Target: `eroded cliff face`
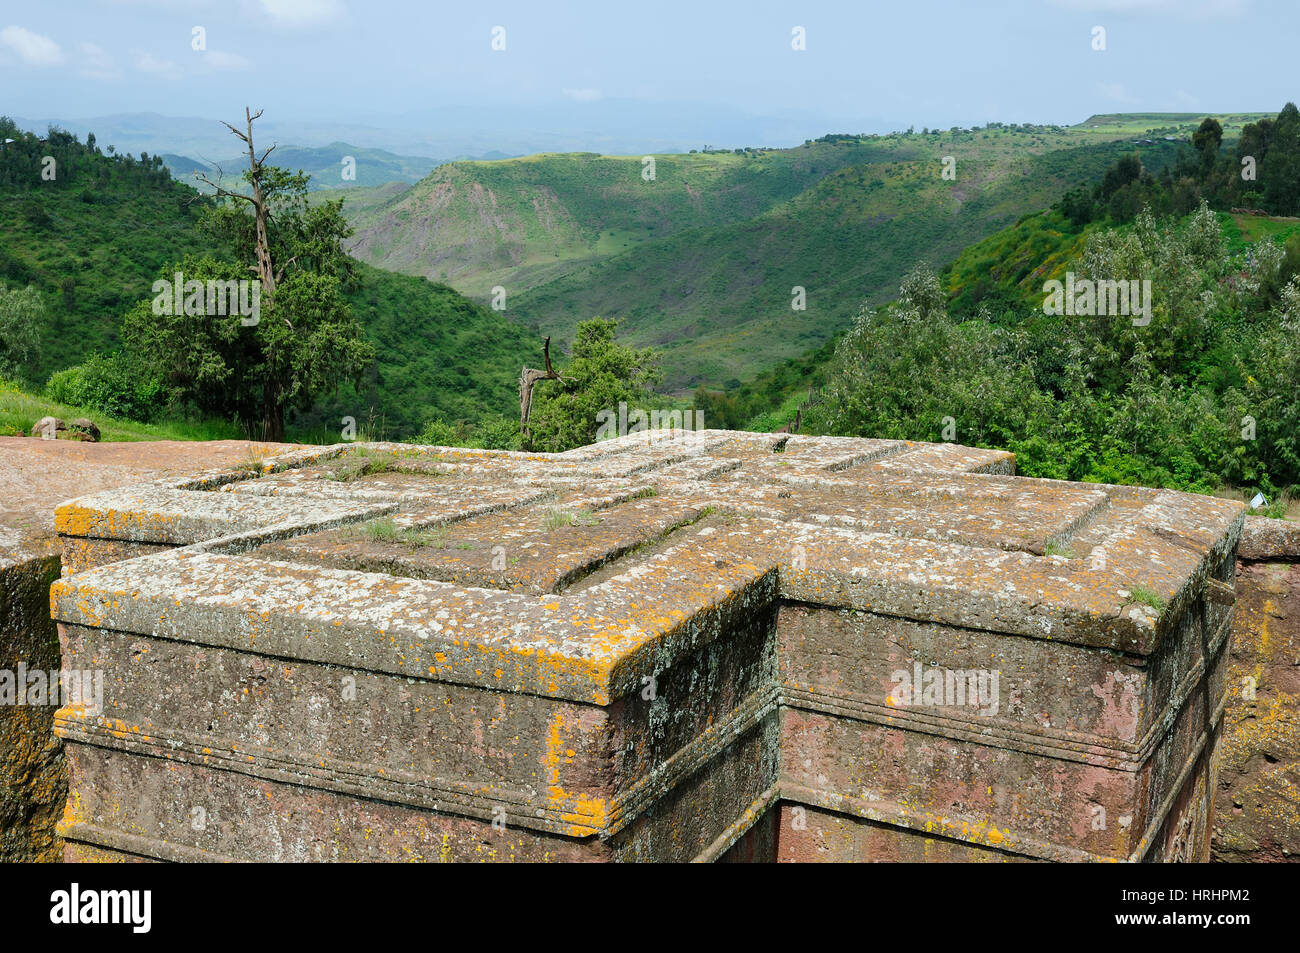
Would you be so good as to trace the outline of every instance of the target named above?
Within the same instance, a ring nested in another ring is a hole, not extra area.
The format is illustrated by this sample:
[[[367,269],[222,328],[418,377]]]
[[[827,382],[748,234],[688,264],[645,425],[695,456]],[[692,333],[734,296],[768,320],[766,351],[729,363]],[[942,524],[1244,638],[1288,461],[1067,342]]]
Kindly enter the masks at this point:
[[[1235,625],[1229,672],[1230,700],[1219,750],[1220,763],[1212,857],[1216,861],[1275,862],[1300,860],[1300,562],[1244,561],[1238,563]]]

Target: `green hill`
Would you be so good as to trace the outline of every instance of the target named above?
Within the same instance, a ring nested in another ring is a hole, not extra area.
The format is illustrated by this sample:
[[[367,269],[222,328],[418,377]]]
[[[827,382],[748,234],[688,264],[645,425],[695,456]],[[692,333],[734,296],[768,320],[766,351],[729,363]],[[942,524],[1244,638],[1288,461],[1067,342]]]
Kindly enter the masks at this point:
[[[431,418],[472,424],[489,415],[518,416],[518,378],[522,364],[537,365],[541,359],[541,342],[534,331],[463,296],[450,287],[415,277],[395,274],[361,264],[361,288],[350,296],[354,311],[376,349],[376,360],[360,390],[345,385],[337,394],[321,401],[313,412],[298,420],[298,427],[320,427],[337,433],[342,416],[353,416],[359,424],[373,413],[389,438],[404,438],[418,433]]]
[[[1005,125],[885,136],[827,136],[800,147],[656,156],[653,181],[643,177],[644,158],[552,153],[513,160],[451,163],[393,198],[347,212],[357,229],[353,254],[383,268],[438,279],[485,301],[495,285],[506,289],[508,312],[564,343],[578,321],[597,315],[623,318],[628,343],[665,349],[666,386],[675,391],[745,378],[818,346],[846,324],[863,299],[879,302],[891,298],[900,278],[917,260],[948,261],[966,246],[1055,201],[1068,187],[1097,178],[1119,155],[1137,150],[1151,171],[1171,162],[1202,116],[1096,117],[1075,127]],[[791,310],[792,288],[806,288],[807,310]],[[956,181],[941,178],[944,156],[956,158]],[[1225,117],[1227,129],[1250,117]]]
[[[899,278],[921,259],[938,263],[951,258],[967,245],[1012,222],[1027,211],[1047,205],[1073,182],[1098,175],[1131,145],[1095,145],[1025,157],[999,156],[963,161],[956,183],[939,179],[940,157],[844,168],[761,215],[730,225],[688,230],[591,263],[563,277],[518,295],[511,307],[522,319],[563,340],[581,315],[600,314],[623,317],[630,344],[656,344],[665,351],[668,387],[718,386],[814,348],[847,325],[863,301],[877,304],[893,297]],[[1160,144],[1144,152],[1144,162],[1155,167],[1174,158],[1175,146]],[[806,289],[806,310],[792,310],[792,288]]]
[[[28,383],[42,385],[52,371],[82,362],[91,352],[112,350],[117,346],[120,318],[130,306],[148,295],[162,265],[207,248],[197,228],[204,201],[191,190],[173,181],[159,157],[106,155],[65,133],[52,133],[44,140],[19,132],[0,118],[0,139],[15,139],[0,149],[0,281],[10,286],[35,285],[43,294],[50,320],[42,330],[40,360],[25,370]],[[54,157],[53,180],[42,179],[43,157]]]
[[[41,357],[22,370],[25,390],[38,392],[54,371],[82,363],[93,353],[117,349],[122,316],[139,301],[150,297],[152,285],[163,268],[189,254],[218,253],[199,227],[199,216],[209,200],[172,179],[161,157],[126,157],[106,154],[66,133],[52,133],[45,141],[19,131],[0,118],[0,140],[13,139],[0,148],[0,282],[11,288],[34,284],[41,292],[50,319],[41,330]],[[378,355],[360,392],[348,386],[327,399],[294,426],[338,432],[340,418],[352,415],[360,424],[373,412],[395,438],[418,432],[430,417],[474,422],[486,414],[516,414],[519,366],[540,360],[540,344],[536,333],[505,315],[475,303],[446,286],[361,265],[359,286],[350,301]],[[41,179],[43,156],[55,156],[55,179]]]

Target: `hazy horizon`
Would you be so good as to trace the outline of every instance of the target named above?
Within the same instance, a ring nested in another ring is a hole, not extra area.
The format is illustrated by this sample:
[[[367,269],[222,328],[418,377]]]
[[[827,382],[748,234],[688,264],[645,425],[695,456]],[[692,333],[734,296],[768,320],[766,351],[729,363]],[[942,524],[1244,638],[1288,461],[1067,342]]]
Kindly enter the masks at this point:
[[[142,130],[141,143],[171,134],[169,151],[216,148],[225,133],[216,120],[237,118],[246,104],[265,110],[264,134],[298,145],[322,145],[336,140],[433,158],[498,151],[677,151],[708,146],[787,146],[831,132],[873,132],[1019,122],[1070,125],[1102,112],[1273,112],[1294,96],[1284,71],[1300,24],[1300,10],[1274,0],[1002,0],[977,6],[944,1],[872,8],[842,3],[755,3],[742,14],[672,2],[645,9],[580,2],[558,11],[511,2],[454,11],[406,1],[358,5],[347,0],[72,0],[57,7],[8,8],[0,12],[0,112],[39,123],[119,120],[120,129],[94,129],[100,141],[133,152],[131,122],[150,116],[177,128]],[[1216,59],[1250,49],[1251,71],[1212,69]],[[1094,49],[1097,27],[1104,29],[1104,49]],[[1035,81],[1023,81],[1036,58]]]

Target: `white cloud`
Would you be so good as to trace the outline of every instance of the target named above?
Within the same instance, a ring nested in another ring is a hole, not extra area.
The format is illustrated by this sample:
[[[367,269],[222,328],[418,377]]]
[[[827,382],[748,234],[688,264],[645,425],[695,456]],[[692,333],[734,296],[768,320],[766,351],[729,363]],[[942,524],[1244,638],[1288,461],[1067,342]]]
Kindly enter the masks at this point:
[[[251,68],[252,64],[248,59],[240,54],[216,50],[202,52],[200,62],[214,69],[223,70],[245,70]]]
[[[169,78],[177,78],[180,74],[180,69],[174,61],[160,59],[151,53],[137,54],[135,65],[137,70]]]
[[[83,77],[98,81],[110,81],[120,79],[121,74],[112,56],[96,44],[88,42],[81,42],[78,46],[78,52],[81,65],[80,73]]]
[[[574,89],[566,88],[561,91],[566,97],[579,102],[591,102],[603,98],[603,94],[600,89],[588,88],[580,88]]]
[[[260,0],[260,5],[265,13],[278,24],[291,27],[316,25],[340,19],[346,12],[342,0]]]
[[[49,38],[15,25],[10,25],[0,31],[0,46],[6,47],[15,53],[26,65],[40,67],[57,65],[63,62],[63,52],[57,43]]]

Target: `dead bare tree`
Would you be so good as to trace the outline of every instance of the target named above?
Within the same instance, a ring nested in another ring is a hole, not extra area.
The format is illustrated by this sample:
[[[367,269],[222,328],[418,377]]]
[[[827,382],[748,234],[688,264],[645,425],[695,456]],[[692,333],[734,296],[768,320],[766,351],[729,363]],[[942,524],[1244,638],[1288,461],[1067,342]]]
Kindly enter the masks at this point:
[[[550,336],[544,339],[543,347],[545,370],[541,370],[525,367],[521,370],[519,385],[521,420],[521,437],[526,440],[529,434],[528,427],[534,387],[538,381],[551,379],[563,381],[562,377],[553,369],[549,355],[549,348]]]
[[[252,196],[229,190],[212,181],[202,172],[195,172],[196,178],[211,187],[219,197],[249,202],[253,206],[256,234],[255,250],[257,262],[256,269],[262,285],[262,293],[268,305],[273,302],[277,281],[281,274],[275,271],[269,244],[269,231],[270,209],[264,186],[264,164],[266,159],[277,146],[273,145],[257,157],[253,139],[253,123],[264,113],[260,108],[255,114],[246,106],[246,130],[242,132],[229,123],[222,123],[246,145],[249,159],[249,178],[252,189]]]
[[[265,161],[277,146],[273,145],[257,156],[253,137],[253,123],[264,114],[260,108],[255,114],[246,106],[246,124],[244,132],[227,122],[221,122],[246,145],[249,164],[248,180],[252,191],[252,196],[230,190],[211,180],[202,172],[195,172],[196,178],[213,188],[218,197],[247,202],[252,206],[255,226],[255,247],[256,265],[249,268],[257,273],[261,286],[261,295],[267,309],[273,308],[277,285],[293,259],[283,263],[277,272],[274,265],[269,242],[270,204],[267,190]],[[283,412],[281,406],[282,380],[272,372],[263,384],[263,440],[279,441],[284,439]],[[273,347],[268,354],[269,362],[274,367],[276,355]],[[282,318],[292,333],[293,327],[286,316]]]

